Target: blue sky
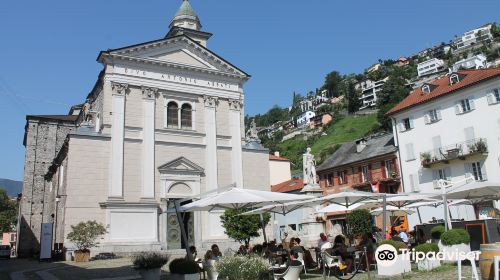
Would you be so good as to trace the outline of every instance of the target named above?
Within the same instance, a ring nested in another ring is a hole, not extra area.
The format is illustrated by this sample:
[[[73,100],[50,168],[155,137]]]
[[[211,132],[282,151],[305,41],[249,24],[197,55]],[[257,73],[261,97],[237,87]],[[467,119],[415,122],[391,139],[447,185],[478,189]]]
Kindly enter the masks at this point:
[[[339,1],[329,0],[277,1],[190,0],[201,20],[205,31],[215,33],[209,42],[209,48],[252,75],[252,79],[246,85],[246,112],[251,115],[264,112],[274,105],[289,105],[292,91],[303,93],[321,86],[325,75],[334,69],[343,73],[361,72],[380,58],[394,58],[412,53],[450,39],[455,35],[488,22],[499,21],[500,1],[432,1],[428,0],[410,1],[393,0],[389,1]],[[99,51],[161,38],[167,33],[170,21],[182,0],[148,0],[140,1],[96,0],[74,1],[52,0],[48,1],[8,0],[0,2],[0,127],[2,132],[0,146],[0,177],[22,180],[24,160],[23,134],[26,114],[66,114],[71,104],[81,103],[94,84],[101,67],[95,60]]]

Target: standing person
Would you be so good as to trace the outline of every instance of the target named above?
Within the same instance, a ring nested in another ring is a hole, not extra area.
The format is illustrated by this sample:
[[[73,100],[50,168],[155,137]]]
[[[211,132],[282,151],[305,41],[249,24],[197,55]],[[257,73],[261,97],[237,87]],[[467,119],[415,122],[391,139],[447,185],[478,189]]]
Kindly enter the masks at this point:
[[[404,228],[401,228],[399,232],[399,236],[404,243],[408,244],[409,240],[408,235],[406,233]]]
[[[198,258],[197,257],[197,250],[195,246],[190,246],[189,249],[190,254],[193,256],[193,260],[197,262],[201,260]],[[188,259],[188,258],[187,254],[185,258]]]
[[[211,247],[212,254],[212,258],[218,261],[222,256],[222,253],[221,253],[217,244],[213,244]]]

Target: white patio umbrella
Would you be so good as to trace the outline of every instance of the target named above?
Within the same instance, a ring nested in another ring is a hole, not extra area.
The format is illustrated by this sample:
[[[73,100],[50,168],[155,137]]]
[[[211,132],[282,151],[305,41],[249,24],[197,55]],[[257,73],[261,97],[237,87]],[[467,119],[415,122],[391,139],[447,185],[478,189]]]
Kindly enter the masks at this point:
[[[340,211],[350,211],[358,209],[367,209],[372,208],[377,206],[379,204],[376,202],[371,202],[367,200],[362,202],[356,203],[348,207],[336,204],[331,204],[316,211],[319,213],[339,212]]]
[[[397,207],[389,205],[388,207],[387,205],[386,211],[387,215],[392,216],[402,216],[408,214],[412,214],[415,212],[412,210],[407,208],[401,207]],[[369,212],[374,216],[378,216],[383,214],[383,209],[384,208],[380,207]]]
[[[310,203],[311,200],[302,200],[304,201],[288,202],[288,203],[268,205],[252,210],[246,212],[239,215],[250,215],[268,213],[272,213],[284,215],[284,216],[294,211],[302,208],[313,207],[313,204]]]
[[[226,209],[236,209],[260,207],[268,205],[281,204],[288,202],[306,200],[314,198],[314,196],[282,193],[247,189],[233,187],[222,192],[213,194],[201,199],[187,204],[180,207],[180,211],[186,212],[199,211],[208,211]]]
[[[359,191],[345,191],[343,192],[336,193],[321,197],[311,200],[311,203],[317,203],[321,204],[325,203],[336,204],[341,206],[348,207],[361,202],[368,201],[372,202],[374,199],[379,198],[384,196],[386,194],[380,193],[375,193]]]

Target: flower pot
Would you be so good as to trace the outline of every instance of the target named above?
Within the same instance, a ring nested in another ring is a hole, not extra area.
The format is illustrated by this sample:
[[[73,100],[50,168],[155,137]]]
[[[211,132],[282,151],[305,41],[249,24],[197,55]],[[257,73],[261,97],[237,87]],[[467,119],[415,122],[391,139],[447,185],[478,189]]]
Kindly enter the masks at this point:
[[[449,246],[445,245],[444,246],[440,240],[438,244],[441,253],[444,255],[444,263],[456,263],[458,259],[457,260],[458,255],[456,255],[460,252],[467,253],[471,252],[469,244],[457,244]]]
[[[388,267],[379,265],[377,267],[379,277],[380,276],[395,276],[400,275],[407,272],[411,272],[411,269],[410,254],[406,253],[403,257],[403,254],[398,254],[396,257],[396,262],[392,265]]]
[[[159,280],[160,278],[161,272],[161,268],[153,268],[149,269],[143,269],[139,270],[140,275],[141,275],[144,280]]]
[[[430,259],[425,259],[417,262],[417,266],[419,271],[429,271],[433,269],[441,266],[440,261],[441,260],[436,259],[428,260]]]
[[[77,262],[89,262],[90,258],[90,251],[88,250],[76,250],[74,253],[74,261]]]
[[[196,274],[171,274],[169,278],[169,279],[174,280],[199,280],[199,276],[200,277],[197,272]]]

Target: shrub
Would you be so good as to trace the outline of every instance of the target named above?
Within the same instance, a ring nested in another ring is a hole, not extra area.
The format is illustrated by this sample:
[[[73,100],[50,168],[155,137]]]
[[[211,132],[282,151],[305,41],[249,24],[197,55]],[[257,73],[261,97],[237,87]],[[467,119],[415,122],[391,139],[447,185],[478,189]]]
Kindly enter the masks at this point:
[[[248,257],[237,256],[233,257],[224,257],[220,259],[217,265],[217,270],[219,274],[219,279],[238,280],[249,280],[268,279],[268,268],[269,264],[268,261],[263,258],[259,257]]]
[[[450,245],[463,244],[469,244],[470,240],[470,236],[468,232],[466,230],[462,229],[452,229],[445,232],[441,235],[441,241],[443,245],[452,246]]]
[[[350,235],[353,236],[360,234],[372,233],[371,232],[373,223],[372,222],[372,217],[368,210],[364,209],[360,209],[358,210],[354,210],[351,212],[347,214],[346,221],[350,226]]]
[[[401,253],[400,249],[408,249],[407,245],[404,242],[391,240],[385,240],[381,242],[380,241],[379,246],[385,244],[390,245],[394,247],[398,253],[399,254]]]
[[[105,234],[106,232],[104,225],[95,221],[89,221],[85,222],[81,222],[76,225],[71,225],[71,232],[67,236],[68,240],[74,242],[77,247],[79,251],[88,251],[89,249],[98,245],[98,243],[96,240],[99,236]]]
[[[174,259],[169,265],[169,269],[172,274],[179,274],[183,275],[188,274],[195,274],[199,272],[200,268],[198,264],[194,261],[185,259],[183,258],[177,258],[179,259]]]
[[[441,236],[445,231],[445,227],[442,225],[437,225],[431,229],[431,235],[432,239],[437,239],[438,241],[441,237]]]
[[[133,265],[135,269],[143,269],[160,268],[168,262],[168,258],[165,254],[147,252],[143,252],[133,257]]]
[[[420,252],[422,252],[426,254],[429,252],[435,252],[435,253],[439,252],[439,248],[437,244],[433,243],[425,243],[418,245],[415,247],[415,251]]]

